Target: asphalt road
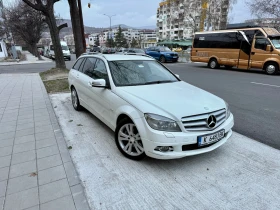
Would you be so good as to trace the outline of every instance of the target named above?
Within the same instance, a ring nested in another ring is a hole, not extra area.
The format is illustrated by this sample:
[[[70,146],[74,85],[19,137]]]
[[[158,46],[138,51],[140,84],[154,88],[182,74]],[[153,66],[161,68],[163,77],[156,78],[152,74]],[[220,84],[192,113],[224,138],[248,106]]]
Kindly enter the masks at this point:
[[[239,133],[280,150],[280,75],[270,76],[261,71],[255,71],[239,70],[235,69],[231,70],[220,69],[214,70],[207,68],[205,64],[195,63],[185,64],[180,63],[176,64],[166,64],[174,73],[179,74],[180,78],[185,81],[212,93],[222,98],[229,103],[231,111],[234,115],[235,121],[234,131]]]
[[[226,70],[222,68],[218,70],[212,70],[207,68],[205,64],[195,63],[178,63],[174,64],[166,64],[174,73],[179,74],[181,79],[187,82],[212,93],[226,100],[229,104],[232,112],[235,118],[235,124],[234,131],[239,133],[280,150],[280,75],[270,76],[261,71],[230,70]],[[54,62],[51,63],[7,66],[0,66],[0,73],[29,73],[45,71],[55,66]],[[75,58],[72,54],[72,61],[66,61],[67,68],[72,68]]]

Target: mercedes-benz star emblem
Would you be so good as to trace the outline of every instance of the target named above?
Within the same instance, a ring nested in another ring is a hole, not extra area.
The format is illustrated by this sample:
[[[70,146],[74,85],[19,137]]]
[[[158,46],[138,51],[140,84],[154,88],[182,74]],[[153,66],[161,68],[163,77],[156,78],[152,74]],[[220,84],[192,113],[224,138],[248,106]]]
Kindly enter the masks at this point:
[[[210,115],[207,120],[208,127],[210,128],[214,128],[216,125],[216,121],[217,121],[215,116],[214,115]]]

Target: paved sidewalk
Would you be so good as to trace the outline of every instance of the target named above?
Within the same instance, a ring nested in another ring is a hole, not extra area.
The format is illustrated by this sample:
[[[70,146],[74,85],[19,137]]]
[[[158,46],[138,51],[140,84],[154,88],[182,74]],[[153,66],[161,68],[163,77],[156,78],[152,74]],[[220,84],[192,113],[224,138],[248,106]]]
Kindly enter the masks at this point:
[[[0,210],[89,210],[87,201],[84,195],[84,191],[74,167],[70,156],[62,133],[50,101],[42,82],[38,74],[25,74],[15,75],[1,74],[0,77]]]
[[[29,64],[40,63],[38,64],[43,63],[48,63],[53,62],[52,60],[43,56],[42,57],[43,60],[38,60],[38,58],[34,56],[29,52],[28,51],[24,51],[22,52],[26,54],[26,61],[14,62],[0,62],[0,66],[5,66],[16,65]]]

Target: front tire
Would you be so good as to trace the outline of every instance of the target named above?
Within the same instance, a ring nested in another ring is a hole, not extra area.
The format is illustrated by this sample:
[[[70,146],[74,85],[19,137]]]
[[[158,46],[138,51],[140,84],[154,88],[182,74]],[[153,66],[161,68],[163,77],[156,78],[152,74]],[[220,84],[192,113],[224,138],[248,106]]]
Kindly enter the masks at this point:
[[[164,56],[160,56],[160,59],[159,59],[161,63],[165,63],[166,62],[166,58]]]
[[[71,98],[73,107],[76,111],[80,111],[82,108],[80,104],[78,95],[76,89],[73,87],[72,86],[71,93]]]
[[[268,63],[267,63],[265,67],[265,70],[266,74],[270,75],[274,75],[277,74],[278,70],[279,72],[279,68],[277,64],[272,62]]]
[[[220,66],[217,60],[218,59],[213,58],[209,61],[208,66],[212,69],[218,69]]]
[[[146,157],[143,144],[139,133],[134,123],[129,119],[122,119],[118,124],[115,133],[115,141],[118,148],[123,155],[128,158],[134,160],[141,160]]]

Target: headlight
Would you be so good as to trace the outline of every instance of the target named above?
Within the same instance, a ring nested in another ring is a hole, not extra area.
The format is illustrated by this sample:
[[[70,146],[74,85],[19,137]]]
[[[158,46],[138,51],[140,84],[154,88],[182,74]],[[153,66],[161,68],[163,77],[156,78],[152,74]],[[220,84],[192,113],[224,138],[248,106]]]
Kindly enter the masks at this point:
[[[228,103],[226,102],[225,101],[226,107],[226,119],[228,119],[231,113],[229,107]]]
[[[177,123],[173,120],[159,115],[151,114],[144,114],[145,118],[150,127],[156,130],[164,131],[175,132],[181,132],[181,130]]]

